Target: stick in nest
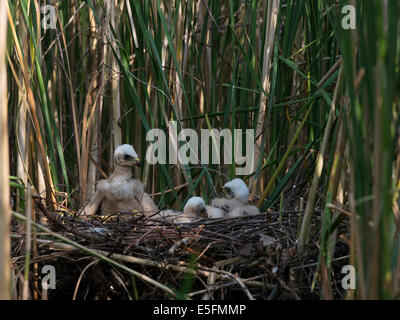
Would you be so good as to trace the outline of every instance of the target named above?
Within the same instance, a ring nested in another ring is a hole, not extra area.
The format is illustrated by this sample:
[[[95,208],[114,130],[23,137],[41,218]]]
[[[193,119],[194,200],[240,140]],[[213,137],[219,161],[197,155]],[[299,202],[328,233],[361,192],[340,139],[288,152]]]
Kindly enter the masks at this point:
[[[48,218],[50,222],[66,231],[74,234],[82,238],[89,240],[96,240],[96,238],[87,234],[74,229],[71,226],[60,223],[54,214],[50,213],[41,202],[41,198],[37,196],[32,196],[36,205],[44,215]]]

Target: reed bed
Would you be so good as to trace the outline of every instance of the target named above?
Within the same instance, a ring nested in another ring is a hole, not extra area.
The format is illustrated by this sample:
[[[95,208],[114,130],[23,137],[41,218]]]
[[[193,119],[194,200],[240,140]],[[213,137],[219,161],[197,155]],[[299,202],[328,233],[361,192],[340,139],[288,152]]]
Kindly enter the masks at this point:
[[[400,169],[399,135],[399,2],[394,0],[345,1],[341,0],[251,0],[247,1],[183,0],[78,0],[66,1],[10,0],[1,2],[0,7],[0,30],[0,67],[8,81],[1,81],[0,112],[0,297],[26,299],[65,298],[191,298],[324,299],[398,299],[400,295],[399,180]],[[243,129],[240,138],[246,147],[245,129],[253,129],[255,133],[254,171],[243,177],[250,187],[250,200],[260,208],[263,216],[227,221],[207,221],[179,228],[162,222],[158,225],[149,225],[139,216],[122,214],[114,220],[82,220],[78,213],[94,192],[97,180],[111,175],[113,164],[113,149],[123,143],[133,144],[144,166],[134,170],[134,176],[142,181],[160,209],[168,207],[181,210],[190,196],[202,196],[207,202],[219,195],[223,183],[235,177],[239,167],[234,158],[219,164],[150,164],[145,161],[150,141],[145,140],[147,133],[154,128],[163,130],[169,139],[168,156],[182,144],[172,132],[184,130]],[[39,285],[39,267],[45,263],[57,265],[59,290],[42,292]],[[356,271],[356,289],[341,288],[341,265],[353,265]],[[345,29],[342,23],[348,12],[341,9],[350,4],[356,13],[354,29]],[[250,258],[240,253],[246,245],[257,248],[262,250]],[[170,248],[183,239],[188,243],[179,245],[173,255],[167,255]],[[12,264],[9,257],[10,237],[8,228],[11,213]],[[111,283],[94,294],[103,279],[113,279]],[[93,228],[107,229],[105,236],[92,233]],[[266,246],[260,239],[262,235],[276,241]],[[132,262],[127,257],[142,259],[142,263]],[[174,267],[170,270],[161,269],[166,263]],[[230,265],[217,264],[232,259]]]

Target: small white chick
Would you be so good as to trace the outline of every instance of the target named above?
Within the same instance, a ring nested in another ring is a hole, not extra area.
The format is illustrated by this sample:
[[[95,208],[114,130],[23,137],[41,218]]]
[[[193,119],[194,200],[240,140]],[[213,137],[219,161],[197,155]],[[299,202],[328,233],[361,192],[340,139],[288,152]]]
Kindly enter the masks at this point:
[[[187,202],[182,213],[177,212],[173,210],[165,210],[160,213],[168,220],[172,222],[177,224],[184,223],[191,223],[203,218],[208,218],[215,219],[222,218],[226,215],[219,209],[206,205],[204,200],[200,197],[191,197]]]
[[[211,201],[211,206],[218,208],[224,212],[226,216],[231,212],[237,208],[241,207],[248,204],[249,190],[247,186],[243,180],[239,178],[236,178],[231,181],[227,182],[223,187],[223,191],[226,197],[222,198],[216,198]]]
[[[170,222],[177,224],[184,223],[190,223],[195,221],[202,217],[206,217],[208,215],[205,211],[205,204],[203,199],[199,197],[191,197],[187,202],[184,208],[183,213],[172,209],[168,209],[162,210],[156,215],[151,218],[161,219],[165,219]]]
[[[87,206],[82,209],[83,213],[87,215],[91,215],[95,214],[100,206],[102,215],[110,215],[119,212],[125,211],[129,212],[134,211],[143,212],[146,214],[150,214],[159,210],[149,195],[144,192],[144,186],[140,180],[132,178],[132,166],[140,166],[139,156],[131,145],[125,144],[117,147],[114,153],[114,170],[108,179],[101,180],[97,183],[96,190]]]
[[[220,209],[224,211],[227,218],[232,218],[236,217],[249,216],[260,214],[259,210],[256,206],[248,204],[249,190],[246,184],[241,178],[236,178],[226,183],[223,188],[223,191],[225,195],[225,198],[217,198],[212,201],[211,205]]]
[[[223,190],[225,194],[225,197],[229,199],[235,199],[242,203],[244,205],[248,203],[249,194],[249,190],[246,184],[243,180],[239,178],[232,179],[234,180],[228,182],[224,185]]]
[[[201,218],[203,218],[207,217],[207,213],[206,206],[204,200],[200,197],[191,197],[187,202],[184,207],[183,213],[179,215],[174,219],[174,223],[188,223],[193,222]]]

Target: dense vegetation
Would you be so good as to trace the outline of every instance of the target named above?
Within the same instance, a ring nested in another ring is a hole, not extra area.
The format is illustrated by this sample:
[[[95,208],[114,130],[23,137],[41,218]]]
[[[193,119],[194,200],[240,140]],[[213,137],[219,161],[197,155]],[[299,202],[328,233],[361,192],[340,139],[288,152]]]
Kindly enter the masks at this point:
[[[349,291],[349,298],[397,298],[400,292],[399,218],[400,157],[399,142],[399,2],[395,0],[352,1],[356,11],[356,29],[342,28],[342,9],[349,2],[338,0],[255,0],[243,1],[223,0],[172,1],[164,0],[117,1],[105,0],[37,1],[9,1],[7,41],[6,45],[7,87],[8,119],[10,180],[13,211],[24,212],[26,188],[31,185],[37,193],[46,198],[48,207],[58,211],[62,208],[79,209],[92,194],[97,180],[111,173],[113,148],[123,143],[132,143],[145,165],[135,172],[161,207],[181,208],[189,196],[199,195],[210,201],[226,179],[234,177],[236,164],[169,165],[165,164],[149,165],[145,160],[147,147],[146,134],[152,127],[164,130],[191,128],[198,132],[202,129],[255,129],[256,146],[254,173],[243,178],[250,184],[253,197],[263,211],[299,208],[304,198],[304,213],[298,229],[298,251],[307,250],[311,216],[321,215],[318,245],[319,255],[315,278],[321,285],[321,297],[332,298],[331,268],[337,239],[347,242],[350,254],[349,262],[357,269],[357,291]],[[56,4],[56,29],[43,28],[41,8],[46,4]],[[344,222],[348,227],[348,234],[337,234],[337,227]]]

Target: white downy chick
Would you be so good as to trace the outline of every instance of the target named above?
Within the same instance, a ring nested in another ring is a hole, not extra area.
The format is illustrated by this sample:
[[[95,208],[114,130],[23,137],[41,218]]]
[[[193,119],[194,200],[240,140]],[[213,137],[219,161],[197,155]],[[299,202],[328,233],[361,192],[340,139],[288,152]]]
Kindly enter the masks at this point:
[[[218,209],[222,214],[223,216],[221,217],[224,217],[230,212],[239,207],[243,205],[241,202],[235,199],[219,198],[214,198],[211,203],[211,207]]]
[[[92,215],[96,213],[101,204],[101,213],[104,215],[110,215],[115,213],[124,211],[129,212],[133,211],[142,212],[146,214],[151,214],[159,210],[149,195],[144,192],[144,186],[140,180],[132,178],[132,166],[140,166],[139,156],[131,145],[125,144],[117,147],[114,153],[114,171],[108,179],[100,180],[97,184],[95,192],[87,206],[83,209],[83,213],[87,215]]]
[[[249,191],[247,186],[243,180],[239,178],[236,178],[228,182],[224,185],[223,190],[225,197],[223,198],[216,198],[211,201],[211,206],[215,207],[223,211],[226,216],[230,213],[237,208],[241,207],[248,204]]]
[[[183,223],[189,223],[194,222],[202,218],[207,218],[216,219],[225,217],[224,213],[220,209],[210,206],[206,205],[204,201],[201,197],[191,197],[185,205],[183,212],[179,212],[174,210],[168,209],[160,211],[159,215],[157,215],[157,218],[162,218],[166,219],[171,222],[178,224]]]
[[[245,206],[248,202],[249,194],[249,190],[246,184],[243,180],[239,178],[235,178],[224,185],[223,190],[225,194],[225,197],[229,199],[235,199],[242,203]]]
[[[191,197],[187,202],[184,207],[183,213],[174,218],[173,222],[176,223],[188,223],[193,222],[202,218],[206,218],[207,216],[206,206],[204,200],[200,197]]]

